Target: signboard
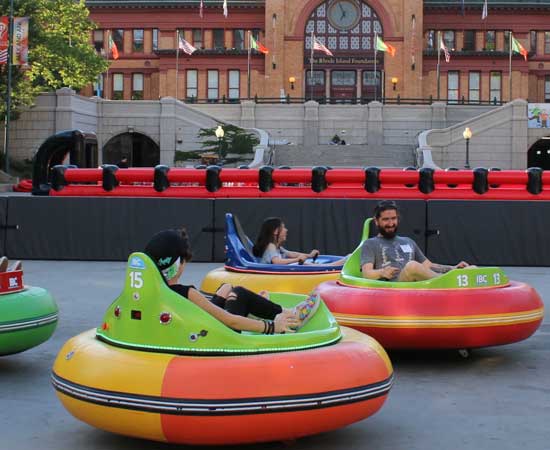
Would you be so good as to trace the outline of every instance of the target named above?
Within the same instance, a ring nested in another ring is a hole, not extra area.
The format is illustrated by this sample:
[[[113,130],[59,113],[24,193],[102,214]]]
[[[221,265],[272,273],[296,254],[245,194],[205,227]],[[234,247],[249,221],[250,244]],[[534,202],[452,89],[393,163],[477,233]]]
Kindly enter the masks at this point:
[[[550,128],[550,104],[546,103],[528,103],[528,128]]]
[[[374,57],[368,57],[352,56],[344,57],[340,56],[334,57],[322,56],[320,57],[314,57],[313,60],[314,65],[318,64],[329,65],[343,64],[354,65],[374,65]],[[306,56],[305,61],[306,64],[311,64],[311,58]],[[378,59],[377,64],[380,65],[382,61],[381,59]]]

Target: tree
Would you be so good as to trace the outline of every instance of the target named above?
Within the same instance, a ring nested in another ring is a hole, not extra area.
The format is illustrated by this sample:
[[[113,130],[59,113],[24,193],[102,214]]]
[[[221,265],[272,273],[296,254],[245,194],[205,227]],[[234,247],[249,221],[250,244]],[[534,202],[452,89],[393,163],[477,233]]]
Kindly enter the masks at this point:
[[[214,132],[217,127],[200,129],[199,132],[198,137],[205,139],[202,142],[203,151],[216,152],[221,148],[220,154],[224,158],[228,153],[241,154],[251,153],[253,149],[259,142],[258,138],[253,133],[248,133],[243,129],[234,125],[223,125],[224,135],[220,143]]]
[[[14,16],[29,16],[29,67],[12,66],[12,115],[23,106],[30,106],[40,92],[55,90],[65,86],[78,90],[96,80],[98,75],[108,69],[108,62],[94,50],[90,37],[96,26],[89,18],[89,13],[83,0],[14,0]],[[7,80],[7,65],[1,65],[0,70],[0,86],[3,103],[0,107],[1,118],[5,117],[5,96]],[[0,15],[9,15],[9,0],[0,0]]]

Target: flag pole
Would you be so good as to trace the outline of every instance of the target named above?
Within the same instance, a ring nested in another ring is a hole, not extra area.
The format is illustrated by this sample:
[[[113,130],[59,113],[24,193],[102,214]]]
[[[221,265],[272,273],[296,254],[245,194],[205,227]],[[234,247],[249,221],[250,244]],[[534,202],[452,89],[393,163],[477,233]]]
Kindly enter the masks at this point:
[[[377,99],[377,84],[378,86],[377,79],[377,50],[378,36],[376,32],[375,31],[374,46],[374,72],[373,76],[375,89],[374,92],[374,101],[378,100]]]
[[[439,102],[440,98],[440,63],[441,41],[442,37],[441,36],[441,31],[437,31],[437,41],[436,45],[437,49],[437,64],[436,68],[437,78],[437,99]]]
[[[110,88],[109,83],[109,66],[110,68],[109,61],[109,56],[111,51],[110,44],[110,43],[112,39],[112,30],[109,30],[108,35],[108,41],[107,60],[108,64],[106,72],[106,84],[104,87],[104,99],[108,99],[108,89]],[[109,94],[113,94],[111,93],[113,92],[109,93]]]
[[[177,101],[178,97],[178,90],[179,70],[179,58],[180,38],[180,30],[178,29],[176,33],[177,40],[176,45],[176,68],[175,93],[175,98]]]
[[[247,98],[250,99],[251,93],[251,40],[251,32],[252,31],[248,30],[248,42],[247,73]]]
[[[512,100],[512,55],[513,39],[513,35],[512,31],[510,31],[509,38],[509,96],[511,102]]]
[[[310,100],[313,100],[313,74],[314,54],[314,42],[315,36],[314,38],[314,33],[312,30],[311,35],[311,47],[310,68],[310,81],[309,79],[310,87]],[[307,81],[307,76],[306,79]]]
[[[9,171],[9,136],[10,114],[11,110],[12,72],[13,44],[14,19],[13,14],[13,0],[10,0],[8,26],[8,52],[7,59],[8,57],[7,66],[8,73],[7,82],[6,107],[4,127],[5,125],[4,134],[4,154],[5,158],[4,165],[4,170],[8,175]]]

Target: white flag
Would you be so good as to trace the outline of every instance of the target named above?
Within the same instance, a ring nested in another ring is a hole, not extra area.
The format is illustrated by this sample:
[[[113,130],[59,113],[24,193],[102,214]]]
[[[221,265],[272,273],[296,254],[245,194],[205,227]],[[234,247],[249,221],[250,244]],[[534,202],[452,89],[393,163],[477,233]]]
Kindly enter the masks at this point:
[[[484,3],[482,11],[481,20],[483,20],[487,18],[488,16],[488,0],[485,0]]]
[[[223,5],[223,14],[227,19],[228,15],[228,11],[227,0],[224,0]]]
[[[444,43],[443,39],[441,39],[440,45],[440,49],[443,50],[445,58],[445,60],[448,64],[450,61],[450,54],[447,48]]]
[[[179,42],[178,47],[180,49],[185,53],[189,55],[192,55],[197,49],[193,46],[180,35],[178,33],[179,38]]]

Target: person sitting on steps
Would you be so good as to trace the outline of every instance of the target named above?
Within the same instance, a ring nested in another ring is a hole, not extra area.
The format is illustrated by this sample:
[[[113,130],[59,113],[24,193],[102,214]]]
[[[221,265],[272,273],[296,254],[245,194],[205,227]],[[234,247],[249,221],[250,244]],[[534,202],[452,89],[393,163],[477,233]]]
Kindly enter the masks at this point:
[[[474,267],[463,261],[453,266],[433,263],[426,257],[415,242],[410,238],[397,235],[399,220],[397,205],[394,201],[385,200],[378,203],[374,211],[374,221],[379,231],[378,235],[365,241],[362,246],[361,259],[361,269],[364,278],[386,281],[420,281],[434,278],[453,269],[469,267]]]

